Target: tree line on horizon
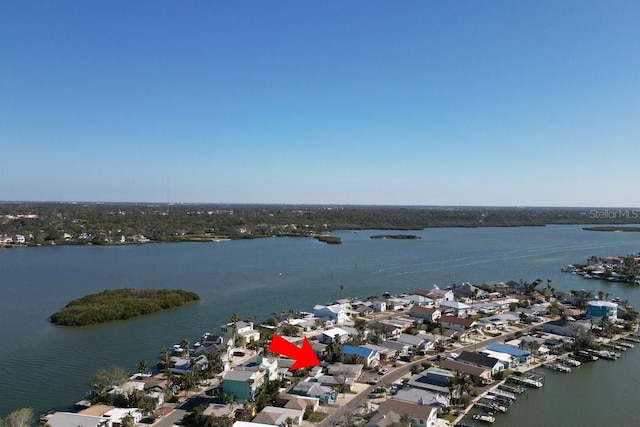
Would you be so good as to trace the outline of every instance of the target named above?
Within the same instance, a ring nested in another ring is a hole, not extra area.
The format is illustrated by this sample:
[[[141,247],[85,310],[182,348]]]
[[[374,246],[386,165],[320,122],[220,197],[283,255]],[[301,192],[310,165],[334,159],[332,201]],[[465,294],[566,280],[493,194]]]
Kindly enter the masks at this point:
[[[538,226],[553,224],[586,224],[633,223],[638,221],[631,216],[624,218],[609,218],[592,215],[588,209],[568,208],[433,207],[293,205],[243,205],[201,204],[175,205],[119,203],[48,203],[2,202],[0,206],[0,235],[25,235],[29,245],[58,244],[107,244],[119,241],[116,237],[130,238],[135,235],[143,235],[152,241],[164,242],[220,238],[240,239],[279,236],[300,236],[305,237],[329,233],[336,230],[359,230],[368,229],[391,230],[418,230],[437,227],[493,227]],[[33,217],[23,217],[29,213]]]

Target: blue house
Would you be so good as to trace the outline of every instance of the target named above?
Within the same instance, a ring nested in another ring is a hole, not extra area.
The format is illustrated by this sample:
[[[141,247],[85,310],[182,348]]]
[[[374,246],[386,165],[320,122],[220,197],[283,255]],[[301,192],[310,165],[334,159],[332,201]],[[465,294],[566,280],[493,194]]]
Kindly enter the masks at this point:
[[[586,313],[587,317],[590,318],[602,319],[603,317],[607,317],[613,320],[617,319],[617,304],[612,302],[596,300],[597,301],[589,301]]]
[[[344,345],[342,349],[346,361],[351,361],[355,355],[362,357],[364,365],[367,367],[372,367],[378,365],[380,361],[380,356],[378,351],[368,348],[348,345]]]
[[[514,347],[502,344],[492,343],[487,346],[487,350],[499,353],[503,353],[513,357],[517,362],[517,364],[526,364],[531,362],[531,353],[527,351]]]

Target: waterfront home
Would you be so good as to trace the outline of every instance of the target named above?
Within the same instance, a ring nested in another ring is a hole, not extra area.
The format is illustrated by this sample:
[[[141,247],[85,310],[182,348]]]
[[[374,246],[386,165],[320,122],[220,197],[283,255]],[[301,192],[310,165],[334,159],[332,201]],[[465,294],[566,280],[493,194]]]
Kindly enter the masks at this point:
[[[103,417],[109,419],[112,427],[120,427],[125,419],[125,418],[130,417],[135,425],[135,424],[139,423],[142,418],[142,412],[137,408],[113,408],[103,414]]]
[[[468,282],[466,282],[454,287],[454,291],[455,295],[460,298],[475,300],[489,299],[490,294],[489,292],[479,287],[475,286]]]
[[[56,412],[47,420],[47,424],[51,427],[112,427],[111,419],[100,416],[88,415],[66,412]]]
[[[413,306],[409,312],[410,316],[420,319],[429,323],[436,323],[440,319],[442,312],[437,308],[431,307]]]
[[[264,424],[280,426],[284,425],[287,420],[290,420],[296,426],[301,424],[304,414],[304,410],[295,409],[280,407],[268,406],[261,410],[252,421],[252,423],[264,423]],[[290,425],[292,424],[285,424]]]
[[[338,337],[339,341],[343,343],[347,341],[350,335],[349,332],[341,328],[336,327],[323,331],[320,337],[319,341],[324,344],[329,344],[334,341]]]
[[[114,399],[120,396],[127,397],[131,394],[137,392],[143,392],[145,388],[145,383],[137,381],[129,381],[113,388],[108,392],[108,396],[112,399]]]
[[[408,308],[412,305],[412,301],[404,298],[395,297],[391,297],[386,300],[386,304],[387,310],[395,310],[393,311],[403,310]]]
[[[234,339],[235,343],[240,346],[245,346],[249,343],[259,341],[260,337],[260,333],[258,330],[254,330],[254,326],[253,322],[248,322],[241,321],[237,322],[230,322],[221,326],[221,331],[225,339]]]
[[[607,301],[595,300],[590,302],[589,300],[586,313],[587,318],[594,319],[602,319],[603,317],[607,317],[613,321],[617,320],[617,313],[618,305],[615,303]]]
[[[487,350],[495,352],[507,354],[515,359],[518,365],[527,364],[531,362],[531,353],[528,351],[502,344],[492,343],[487,346]]]
[[[442,408],[447,408],[450,404],[450,398],[448,393],[437,392],[435,391],[412,387],[404,387],[399,389],[396,394],[392,396],[392,400],[398,400],[406,402],[432,406]]]
[[[543,332],[563,336],[570,337],[574,337],[581,331],[586,331],[590,330],[590,325],[585,323],[575,321],[571,321],[566,319],[557,319],[543,324]]]
[[[262,370],[253,371],[247,370],[233,370],[224,374],[222,383],[224,394],[233,394],[237,400],[253,400],[255,397],[259,388],[263,385],[265,381],[266,371]]]
[[[449,384],[451,379],[455,377],[454,373],[448,370],[432,367],[424,371],[411,377],[408,383],[409,386],[433,391],[441,393],[449,394]]]
[[[456,301],[444,301],[440,303],[439,308],[442,314],[452,316],[463,318],[468,317],[468,312],[472,307],[462,302]]]
[[[374,350],[367,348],[358,346],[344,345],[342,348],[342,352],[345,357],[345,361],[352,361],[354,358],[354,356],[358,356],[362,358],[365,366],[369,368],[370,367],[374,367],[378,365],[380,361],[380,356],[378,352]]]
[[[408,415],[413,421],[414,425],[418,426],[431,427],[435,426],[438,413],[438,408],[432,406],[416,404],[392,399],[388,399],[380,403],[378,410],[379,413],[393,413],[401,415]]]
[[[440,324],[446,328],[451,329],[457,331],[466,331],[471,329],[477,326],[479,324],[471,318],[463,318],[451,316],[443,315],[440,318]]]
[[[505,369],[511,369],[518,366],[516,359],[512,356],[508,354],[500,352],[493,351],[485,349],[480,352],[489,357],[499,360],[503,364]]]
[[[349,320],[349,312],[345,308],[338,304],[328,305],[319,305],[314,306],[313,311],[314,316],[319,318],[326,317],[334,320],[336,324],[343,324]]]
[[[433,306],[435,302],[433,299],[426,296],[413,293],[414,294],[407,295],[402,297],[412,302],[414,306],[429,307],[433,307]]]
[[[488,369],[490,370],[492,377],[505,369],[505,365],[499,360],[480,353],[467,351],[462,351],[456,359],[456,361]]]
[[[329,387],[323,386],[315,382],[303,381],[296,384],[289,392],[291,394],[316,398],[321,402],[325,404],[331,404],[336,401],[338,395],[336,391]]]
[[[439,365],[441,368],[456,372],[459,372],[470,375],[476,382],[482,382],[483,384],[487,384],[491,382],[492,378],[492,374],[490,369],[485,367],[477,366],[469,364],[456,360],[448,359],[440,361]]]
[[[202,372],[206,370],[209,366],[209,362],[208,358],[204,355],[200,355],[194,358],[180,357],[175,356],[171,357],[171,362],[172,366],[171,371],[176,374],[180,375],[189,372]]]
[[[378,299],[379,300],[374,300],[372,304],[373,304],[372,307],[375,312],[385,312],[387,309],[387,304],[386,300],[382,300]]]
[[[412,293],[424,296],[433,300],[435,306],[439,306],[440,303],[444,301],[450,301],[454,300],[454,295],[453,291],[441,289],[435,284],[431,290],[417,289]]]

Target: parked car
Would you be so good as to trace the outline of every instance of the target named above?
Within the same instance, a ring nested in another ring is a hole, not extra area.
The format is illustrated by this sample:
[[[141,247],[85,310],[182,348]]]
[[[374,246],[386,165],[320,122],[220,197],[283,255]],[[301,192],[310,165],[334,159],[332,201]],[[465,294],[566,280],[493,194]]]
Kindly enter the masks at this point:
[[[389,371],[389,369],[385,367],[386,368],[381,368],[378,372],[379,375],[386,375]]]

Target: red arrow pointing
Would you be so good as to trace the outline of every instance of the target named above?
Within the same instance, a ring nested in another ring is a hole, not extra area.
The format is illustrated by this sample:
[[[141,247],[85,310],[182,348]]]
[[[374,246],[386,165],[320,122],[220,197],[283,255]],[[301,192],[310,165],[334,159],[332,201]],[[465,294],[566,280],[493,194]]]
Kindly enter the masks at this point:
[[[290,369],[294,370],[302,368],[311,367],[320,365],[320,362],[309,342],[307,338],[305,337],[301,348],[283,338],[276,334],[273,338],[268,350],[272,352],[281,354],[292,359],[297,360]]]

